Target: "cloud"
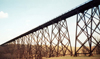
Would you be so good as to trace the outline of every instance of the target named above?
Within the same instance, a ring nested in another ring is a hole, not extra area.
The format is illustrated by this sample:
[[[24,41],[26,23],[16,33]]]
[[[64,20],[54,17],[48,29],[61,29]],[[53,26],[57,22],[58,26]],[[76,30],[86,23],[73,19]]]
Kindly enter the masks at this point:
[[[7,18],[8,17],[8,13],[4,13],[3,11],[0,11],[0,18]]]

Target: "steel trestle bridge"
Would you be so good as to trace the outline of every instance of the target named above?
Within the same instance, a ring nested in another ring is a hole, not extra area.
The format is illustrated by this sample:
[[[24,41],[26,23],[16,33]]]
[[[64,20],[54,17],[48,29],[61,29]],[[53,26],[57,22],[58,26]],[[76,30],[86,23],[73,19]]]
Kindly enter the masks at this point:
[[[95,35],[96,35],[100,36],[100,0],[95,0],[91,1],[72,10],[52,20],[50,20],[50,21],[43,24],[19,36],[14,38],[9,41],[2,44],[1,46],[7,47],[12,56],[12,58],[17,59],[33,59],[33,58],[37,59],[41,59],[43,57],[53,57],[70,55],[73,56],[71,55],[78,56],[80,54],[87,54],[89,56],[93,55],[93,52],[100,43],[99,42],[96,38]],[[75,45],[74,52],[72,49],[71,43],[70,36],[67,23],[67,18],[74,16],[75,14],[76,16],[76,26],[75,41]],[[84,41],[85,42],[81,41],[81,40],[80,36],[85,36]],[[86,51],[87,52],[80,52],[80,51],[83,47]],[[80,47],[78,48],[77,49],[77,44],[80,44]],[[88,48],[86,45],[88,42]],[[94,44],[95,46],[93,47],[92,45]]]

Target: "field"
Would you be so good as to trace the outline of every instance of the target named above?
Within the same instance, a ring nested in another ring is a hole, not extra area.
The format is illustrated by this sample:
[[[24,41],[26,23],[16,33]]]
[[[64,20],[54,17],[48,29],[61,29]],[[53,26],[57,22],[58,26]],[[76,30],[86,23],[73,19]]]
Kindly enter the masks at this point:
[[[100,59],[100,55],[95,55],[97,56],[90,56],[92,57],[84,56],[80,56],[76,57],[68,56],[57,57],[45,58],[42,59]]]

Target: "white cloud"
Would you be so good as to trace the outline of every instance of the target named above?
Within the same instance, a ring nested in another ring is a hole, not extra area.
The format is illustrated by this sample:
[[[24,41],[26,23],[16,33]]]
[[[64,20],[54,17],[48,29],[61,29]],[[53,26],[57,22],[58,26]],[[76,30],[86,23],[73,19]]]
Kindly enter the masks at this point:
[[[8,17],[8,13],[4,13],[2,10],[0,13],[0,18],[7,18]]]

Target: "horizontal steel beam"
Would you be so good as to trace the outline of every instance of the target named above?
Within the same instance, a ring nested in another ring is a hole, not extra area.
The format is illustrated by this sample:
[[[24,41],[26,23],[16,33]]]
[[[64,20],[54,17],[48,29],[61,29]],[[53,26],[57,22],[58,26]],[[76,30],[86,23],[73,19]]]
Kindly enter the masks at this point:
[[[95,0],[91,1],[87,3],[76,8],[66,13],[61,15],[62,16],[58,16],[57,18],[54,18],[54,19],[47,22],[29,31],[21,35],[19,35],[19,36],[14,38],[9,41],[6,42],[1,45],[1,46],[8,43],[16,40],[17,39],[29,34],[37,31],[38,30],[43,29],[43,28],[55,23],[56,23],[61,20],[63,20],[70,17],[74,15],[82,12],[86,10],[99,5],[100,4],[100,0]],[[78,12],[77,13],[77,11],[78,11]]]

